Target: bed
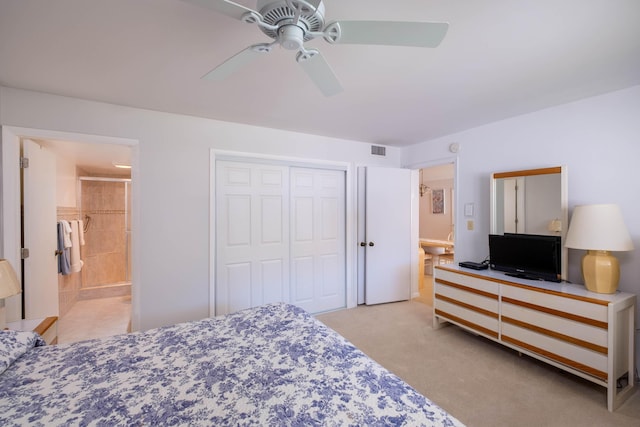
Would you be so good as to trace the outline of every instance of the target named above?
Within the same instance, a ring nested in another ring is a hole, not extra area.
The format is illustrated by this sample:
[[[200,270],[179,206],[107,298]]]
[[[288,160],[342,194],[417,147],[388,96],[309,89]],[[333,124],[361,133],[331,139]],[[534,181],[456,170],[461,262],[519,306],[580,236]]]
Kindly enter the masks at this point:
[[[288,304],[269,304],[220,317],[185,323],[134,333],[64,345],[46,346],[37,334],[30,332],[0,331],[0,425],[130,425],[141,426],[164,425],[239,425],[273,426],[351,425],[462,426],[460,422],[368,357],[339,335],[301,309]]]

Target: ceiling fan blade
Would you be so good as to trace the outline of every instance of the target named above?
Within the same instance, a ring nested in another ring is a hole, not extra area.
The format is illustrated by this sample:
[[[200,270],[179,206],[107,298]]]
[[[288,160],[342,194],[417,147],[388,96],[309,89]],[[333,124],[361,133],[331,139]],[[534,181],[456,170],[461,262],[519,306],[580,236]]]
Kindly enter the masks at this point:
[[[325,96],[329,97],[337,94],[343,91],[343,88],[329,65],[319,51],[314,49],[299,51],[296,59],[306,73]]]
[[[449,24],[444,23],[379,21],[340,21],[329,24],[325,29],[325,39],[330,43],[387,45],[420,47],[436,47],[440,44],[447,32]]]
[[[241,51],[224,62],[203,76],[202,79],[220,81],[226,78],[237,70],[244,67],[265,53],[270,52],[272,45],[270,44],[258,44],[249,47]]]
[[[208,8],[230,17],[241,21],[245,14],[250,13],[256,14],[259,16],[258,12],[246,7],[228,0],[183,0],[206,8]]]
[[[302,1],[307,4],[302,6],[309,12],[313,13],[313,11],[317,10],[322,0],[302,0]]]

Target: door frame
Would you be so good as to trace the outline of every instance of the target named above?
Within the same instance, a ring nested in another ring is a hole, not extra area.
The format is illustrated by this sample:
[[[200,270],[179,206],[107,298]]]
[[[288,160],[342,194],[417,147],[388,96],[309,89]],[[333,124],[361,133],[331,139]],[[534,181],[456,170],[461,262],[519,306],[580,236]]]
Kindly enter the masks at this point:
[[[216,219],[215,215],[216,209],[216,160],[274,164],[292,167],[296,166],[323,169],[340,170],[345,172],[345,273],[346,295],[346,308],[352,308],[357,305],[356,270],[356,239],[357,221],[356,210],[354,168],[353,164],[348,162],[330,161],[296,157],[239,152],[215,149],[210,149],[210,204],[209,227],[210,232],[209,261],[209,317],[215,317],[216,263]]]
[[[21,138],[42,139],[52,139],[91,144],[116,144],[129,146],[131,150],[131,172],[132,208],[131,212],[132,220],[132,275],[131,279],[132,287],[132,330],[138,330],[140,323],[140,291],[137,285],[140,281],[139,272],[136,267],[140,255],[138,242],[140,235],[140,204],[134,200],[140,200],[139,187],[139,141],[135,139],[69,132],[11,126],[0,126],[2,132],[1,145],[2,179],[0,211],[1,222],[0,235],[2,239],[1,255],[12,263],[19,277],[21,276],[20,263],[20,251],[21,247],[20,232],[21,223],[20,188],[20,170],[18,162],[20,150],[20,142]]]
[[[412,183],[412,209],[411,232],[412,246],[416,249],[419,245],[419,197],[418,188],[419,182],[418,173],[420,169],[434,167],[449,164],[453,164],[454,173],[453,174],[453,194],[452,203],[454,214],[454,222],[457,228],[459,223],[458,218],[459,213],[458,204],[459,192],[457,188],[459,171],[458,164],[459,159],[457,155],[431,160],[408,164],[403,166],[414,171]],[[416,274],[415,281],[413,276],[412,279],[412,293],[412,297],[419,297],[419,292],[417,279],[418,269],[418,260],[415,256],[412,271]],[[454,234],[454,248],[458,237],[457,230]]]

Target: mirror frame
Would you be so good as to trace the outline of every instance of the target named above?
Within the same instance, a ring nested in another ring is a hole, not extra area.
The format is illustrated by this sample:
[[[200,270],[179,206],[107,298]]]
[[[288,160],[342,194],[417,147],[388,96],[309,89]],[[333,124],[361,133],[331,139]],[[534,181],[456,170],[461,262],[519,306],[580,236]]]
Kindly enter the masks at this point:
[[[535,176],[560,173],[560,197],[561,195],[560,205],[562,228],[560,233],[561,239],[561,276],[562,280],[567,280],[568,250],[564,245],[567,231],[569,225],[568,218],[568,187],[567,166],[560,166],[514,171],[491,173],[490,198],[490,233],[494,234],[497,229],[497,183],[499,179],[508,178]]]

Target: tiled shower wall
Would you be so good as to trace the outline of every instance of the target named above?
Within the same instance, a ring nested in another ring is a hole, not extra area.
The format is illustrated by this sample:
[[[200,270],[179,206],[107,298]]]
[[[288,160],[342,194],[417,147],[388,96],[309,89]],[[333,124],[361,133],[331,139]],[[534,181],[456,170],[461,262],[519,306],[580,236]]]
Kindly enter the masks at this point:
[[[81,185],[81,196],[82,214],[86,230],[84,235],[85,244],[82,248],[82,257],[84,264],[82,271],[82,288],[90,288],[115,284],[127,281],[127,251],[126,219],[125,182],[82,180]]]

